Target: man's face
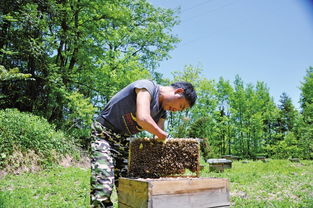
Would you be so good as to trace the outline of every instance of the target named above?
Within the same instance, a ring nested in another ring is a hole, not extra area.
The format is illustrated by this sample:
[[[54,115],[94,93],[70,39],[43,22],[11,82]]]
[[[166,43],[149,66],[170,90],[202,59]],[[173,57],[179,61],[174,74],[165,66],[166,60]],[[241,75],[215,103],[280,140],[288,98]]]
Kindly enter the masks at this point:
[[[179,89],[178,91],[174,91],[174,93],[169,96],[163,101],[162,106],[164,110],[174,112],[178,111],[182,111],[190,107],[188,102],[182,94],[181,96]]]

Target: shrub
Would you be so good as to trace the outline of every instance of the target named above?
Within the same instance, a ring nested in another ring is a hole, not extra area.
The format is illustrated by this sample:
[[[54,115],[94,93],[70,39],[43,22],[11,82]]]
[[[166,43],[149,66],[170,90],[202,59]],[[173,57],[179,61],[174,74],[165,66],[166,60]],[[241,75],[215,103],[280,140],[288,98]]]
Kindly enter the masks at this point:
[[[50,165],[55,162],[57,157],[67,154],[72,154],[77,153],[77,149],[76,149],[72,138],[65,136],[63,132],[55,130],[54,126],[50,125],[45,119],[34,115],[30,113],[21,112],[16,109],[6,109],[4,110],[0,110],[0,166],[4,167],[12,162],[12,158],[17,150],[25,154],[28,152],[33,152],[40,157],[40,165]]]
[[[296,138],[294,134],[295,133],[290,132],[289,133],[285,135],[284,139],[280,141],[276,144],[269,147],[268,149],[270,149],[273,153],[272,157],[276,159],[281,159],[294,158],[292,157],[299,158],[304,158],[303,153],[304,151],[299,144],[299,142]]]

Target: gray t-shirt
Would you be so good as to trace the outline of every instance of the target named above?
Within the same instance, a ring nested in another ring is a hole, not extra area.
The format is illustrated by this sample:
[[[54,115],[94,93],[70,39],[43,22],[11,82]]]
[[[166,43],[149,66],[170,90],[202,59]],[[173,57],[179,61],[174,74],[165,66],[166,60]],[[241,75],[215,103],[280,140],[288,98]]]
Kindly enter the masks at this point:
[[[159,86],[152,81],[148,80],[139,80],[130,84],[120,91],[114,96],[111,99],[104,108],[100,115],[104,120],[103,125],[107,127],[120,134],[129,136],[137,133],[143,130],[136,122],[136,99],[137,95],[135,91],[136,88],[142,89],[143,88],[147,90],[151,94],[150,110],[150,114],[156,123],[162,118],[166,118],[166,112],[159,104],[158,97],[159,99]]]

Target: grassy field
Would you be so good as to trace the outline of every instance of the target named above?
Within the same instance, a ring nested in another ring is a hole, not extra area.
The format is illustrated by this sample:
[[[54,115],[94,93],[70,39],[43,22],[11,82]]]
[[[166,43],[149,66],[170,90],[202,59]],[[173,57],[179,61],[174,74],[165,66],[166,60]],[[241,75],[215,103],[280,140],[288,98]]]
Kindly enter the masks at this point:
[[[231,187],[231,201],[232,207],[249,207],[254,208],[258,207],[297,208],[308,208],[313,207],[313,161],[301,161],[301,163],[292,163],[286,160],[271,160],[266,163],[259,161],[250,161],[247,163],[237,162],[233,162],[233,168],[221,173],[208,172],[208,166],[207,164],[201,173],[201,177],[220,177],[229,179]],[[73,167],[66,168],[58,167],[49,170],[36,173],[26,174],[15,176],[9,175],[0,179],[0,208],[22,208],[26,207],[33,208],[39,208],[70,207],[68,208],[88,207],[89,201],[89,170]],[[114,192],[113,199],[116,207],[117,196]]]

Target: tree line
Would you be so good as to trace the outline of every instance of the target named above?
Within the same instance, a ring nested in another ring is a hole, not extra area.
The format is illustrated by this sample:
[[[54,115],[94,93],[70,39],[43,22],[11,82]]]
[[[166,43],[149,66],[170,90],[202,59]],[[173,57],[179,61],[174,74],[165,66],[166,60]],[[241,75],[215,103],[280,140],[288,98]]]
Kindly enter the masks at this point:
[[[284,92],[280,97],[279,104],[275,104],[273,97],[270,96],[269,89],[264,82],[259,81],[256,84],[246,83],[237,75],[232,83],[221,78],[217,81],[205,79],[201,74],[201,69],[195,68],[191,66],[187,66],[183,72],[173,72],[175,80],[185,80],[190,81],[195,84],[198,91],[198,104],[188,112],[184,112],[170,116],[169,125],[174,136],[181,137],[194,137],[203,139],[203,151],[206,157],[214,157],[224,155],[235,155],[244,158],[249,158],[253,159],[260,156],[279,158],[289,158],[293,157],[313,159],[313,147],[312,142],[313,136],[312,115],[313,93],[313,67],[309,68],[303,82],[301,84],[300,110],[295,108],[290,97]]]
[[[169,115],[167,127],[175,137],[198,137],[204,139],[203,152],[209,157],[227,154],[234,154],[244,157],[252,158],[259,154],[278,157],[298,157],[312,159],[312,146],[313,130],[312,126],[313,112],[313,68],[308,68],[301,87],[301,110],[296,110],[287,94],[281,96],[280,104],[275,104],[265,83],[246,84],[238,75],[233,83],[222,78],[217,81],[202,78],[202,69],[187,65],[184,70],[173,73],[173,79],[165,78],[156,70],[161,61],[169,58],[169,52],[174,49],[179,40],[172,32],[173,27],[179,23],[178,11],[156,7],[145,0],[102,1],[98,0],[49,0],[45,1],[25,0],[16,1],[4,0],[0,6],[0,109],[16,108],[42,117],[61,130],[74,137],[83,146],[87,144],[92,120],[96,114],[115,93],[132,81],[139,79],[153,79],[160,84],[167,84],[179,80],[190,81],[195,85],[199,95],[197,105],[189,111]]]

